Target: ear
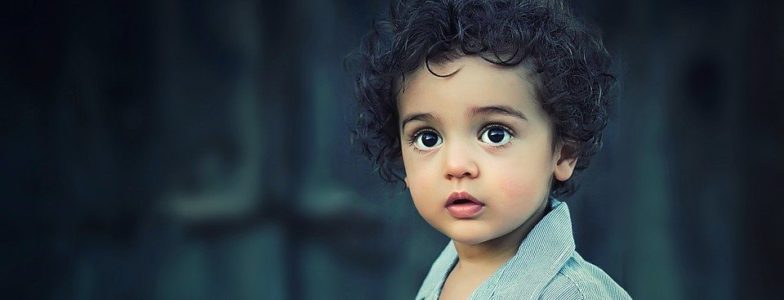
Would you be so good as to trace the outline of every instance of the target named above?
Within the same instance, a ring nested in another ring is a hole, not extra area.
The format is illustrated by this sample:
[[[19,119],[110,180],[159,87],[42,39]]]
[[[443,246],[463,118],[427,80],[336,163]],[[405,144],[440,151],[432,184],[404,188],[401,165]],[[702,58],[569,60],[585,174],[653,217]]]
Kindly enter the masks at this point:
[[[403,179],[405,184],[408,189],[409,186],[408,178],[406,175]]]
[[[578,159],[573,152],[572,147],[566,146],[564,147],[563,143],[559,143],[554,154],[555,161],[554,174],[555,178],[560,181],[565,181],[569,179],[573,174]]]

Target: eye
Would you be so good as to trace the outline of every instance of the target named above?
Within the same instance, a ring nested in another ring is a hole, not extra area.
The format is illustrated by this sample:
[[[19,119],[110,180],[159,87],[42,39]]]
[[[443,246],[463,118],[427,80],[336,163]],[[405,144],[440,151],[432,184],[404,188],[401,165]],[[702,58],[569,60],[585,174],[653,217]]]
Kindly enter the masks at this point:
[[[441,144],[443,139],[434,131],[430,130],[423,130],[416,133],[413,138],[412,143],[417,149],[422,150],[429,150]]]
[[[497,125],[492,125],[487,127],[486,127],[480,136],[480,140],[485,143],[495,146],[502,146],[510,142],[513,136],[513,135],[509,129],[503,126]]]

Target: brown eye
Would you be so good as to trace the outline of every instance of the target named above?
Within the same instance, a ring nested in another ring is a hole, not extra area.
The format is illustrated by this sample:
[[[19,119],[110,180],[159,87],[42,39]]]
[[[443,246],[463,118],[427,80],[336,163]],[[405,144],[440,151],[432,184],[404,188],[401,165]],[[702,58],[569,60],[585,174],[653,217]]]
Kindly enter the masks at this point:
[[[414,145],[417,148],[421,150],[428,150],[434,148],[442,143],[442,139],[436,132],[427,130],[429,131],[422,131],[415,136]]]
[[[507,129],[501,126],[496,125],[494,126],[490,126],[485,129],[480,136],[480,140],[485,143],[495,146],[501,146],[507,144],[511,139],[513,137],[511,132]]]

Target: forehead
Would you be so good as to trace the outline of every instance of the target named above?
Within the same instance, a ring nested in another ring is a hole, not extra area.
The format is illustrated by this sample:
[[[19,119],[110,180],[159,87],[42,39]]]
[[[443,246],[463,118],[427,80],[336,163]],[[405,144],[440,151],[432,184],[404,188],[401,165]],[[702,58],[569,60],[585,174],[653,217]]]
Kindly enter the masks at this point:
[[[410,113],[430,113],[435,114],[464,111],[474,108],[491,105],[499,105],[508,106],[523,111],[528,116],[544,118],[543,113],[537,101],[534,82],[535,78],[524,63],[513,67],[496,65],[476,56],[463,56],[456,59],[436,64],[430,64],[430,71],[424,65],[406,77],[399,95],[398,108],[401,116]],[[432,73],[443,75],[452,74],[442,78]]]

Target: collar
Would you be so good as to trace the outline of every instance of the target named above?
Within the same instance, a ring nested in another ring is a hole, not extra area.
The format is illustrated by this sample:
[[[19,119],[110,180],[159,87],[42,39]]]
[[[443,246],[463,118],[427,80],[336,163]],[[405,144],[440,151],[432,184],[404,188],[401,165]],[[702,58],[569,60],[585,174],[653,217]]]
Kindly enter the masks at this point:
[[[476,289],[469,299],[488,299],[496,297],[502,298],[535,299],[546,285],[557,273],[574,252],[575,248],[569,211],[566,203],[561,202],[554,198],[550,198],[549,204],[550,210],[534,227],[520,245],[516,254]],[[416,299],[436,299],[449,273],[457,261],[457,255],[453,241],[450,241],[434,263],[419,292]]]

